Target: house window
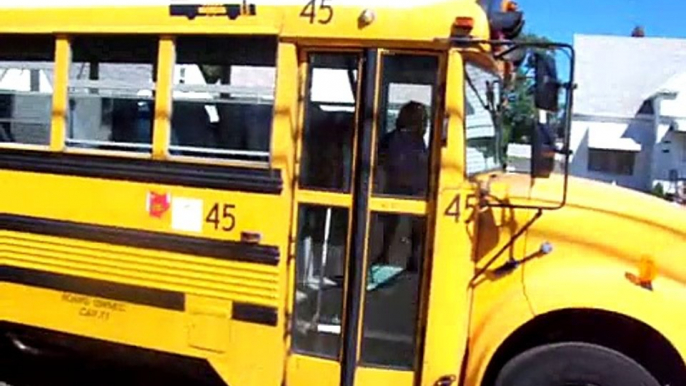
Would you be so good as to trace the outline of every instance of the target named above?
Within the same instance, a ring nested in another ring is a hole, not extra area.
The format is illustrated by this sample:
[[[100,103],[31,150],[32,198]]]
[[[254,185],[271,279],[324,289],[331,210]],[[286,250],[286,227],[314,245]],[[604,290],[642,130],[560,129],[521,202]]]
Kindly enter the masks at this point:
[[[633,175],[633,171],[635,162],[635,153],[628,151],[589,149],[588,168],[589,171],[600,172],[621,175]]]

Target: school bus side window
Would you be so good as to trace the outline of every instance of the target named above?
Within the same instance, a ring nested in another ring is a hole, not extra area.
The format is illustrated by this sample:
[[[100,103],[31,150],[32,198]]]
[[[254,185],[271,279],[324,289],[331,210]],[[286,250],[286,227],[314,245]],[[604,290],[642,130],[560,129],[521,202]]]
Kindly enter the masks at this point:
[[[0,143],[17,143],[35,145],[48,145],[50,141],[50,130],[54,73],[55,38],[51,35],[0,35]]]
[[[244,161],[268,162],[269,157],[276,74],[276,58],[277,42],[275,37],[207,36],[181,36],[176,39],[176,64],[174,69],[173,108],[170,154],[175,155],[208,157]]]
[[[69,104],[67,146],[74,147],[107,150],[130,151],[149,153],[151,149],[152,137],[152,114],[154,109],[155,72],[157,57],[158,38],[154,36],[85,36],[72,36],[72,61],[69,73]]]

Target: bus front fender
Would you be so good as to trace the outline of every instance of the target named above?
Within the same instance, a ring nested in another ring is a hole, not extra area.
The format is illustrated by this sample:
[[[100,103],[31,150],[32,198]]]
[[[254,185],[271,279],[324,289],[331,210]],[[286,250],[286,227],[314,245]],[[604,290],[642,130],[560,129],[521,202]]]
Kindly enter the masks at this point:
[[[601,264],[597,265],[581,264],[575,266],[556,264],[551,260],[546,263],[542,260],[538,263],[523,266],[524,274],[524,291],[533,312],[536,316],[545,315],[564,310],[586,310],[603,311],[627,317],[646,325],[661,335],[681,354],[681,360],[686,361],[682,353],[686,353],[686,331],[683,327],[686,320],[686,289],[683,284],[668,277],[658,277],[649,288],[630,281],[629,276],[636,268],[628,264]]]

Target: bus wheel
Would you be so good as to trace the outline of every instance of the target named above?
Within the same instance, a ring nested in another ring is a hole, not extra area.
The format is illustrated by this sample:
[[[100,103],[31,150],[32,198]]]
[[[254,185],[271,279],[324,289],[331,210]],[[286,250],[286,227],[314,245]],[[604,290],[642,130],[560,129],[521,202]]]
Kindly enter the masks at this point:
[[[510,360],[501,370],[496,380],[495,386],[660,386],[658,382],[639,364],[623,354],[597,345],[573,342],[552,344],[536,347],[524,352]]]

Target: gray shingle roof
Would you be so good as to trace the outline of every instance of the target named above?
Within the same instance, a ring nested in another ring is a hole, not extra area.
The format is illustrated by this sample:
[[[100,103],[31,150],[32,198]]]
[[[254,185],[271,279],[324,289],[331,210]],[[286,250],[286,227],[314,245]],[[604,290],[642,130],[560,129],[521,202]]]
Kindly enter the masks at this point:
[[[673,76],[686,70],[686,39],[650,38],[636,38],[620,36],[574,35],[574,46],[577,53],[577,62],[575,76],[578,87],[575,93],[574,114],[631,117],[635,116],[644,101],[649,98]]]

